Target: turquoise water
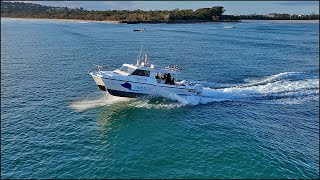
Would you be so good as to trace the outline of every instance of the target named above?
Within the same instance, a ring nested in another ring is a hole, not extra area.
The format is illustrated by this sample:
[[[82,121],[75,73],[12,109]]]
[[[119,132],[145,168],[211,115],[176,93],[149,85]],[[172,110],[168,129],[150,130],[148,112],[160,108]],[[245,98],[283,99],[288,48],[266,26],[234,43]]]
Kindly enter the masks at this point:
[[[319,178],[319,23],[280,23],[261,21],[229,24],[225,23],[209,24],[171,24],[135,25],[75,22],[64,22],[44,20],[1,19],[1,178]],[[184,70],[180,78],[203,84],[206,88],[204,92],[207,97],[181,97],[173,96],[170,100],[150,98],[134,99],[113,97],[99,90],[87,71],[95,64],[102,64],[117,67],[124,63],[135,63],[142,40],[144,44],[144,51],[153,63],[163,66],[175,64],[181,66]],[[132,32],[136,28],[146,28],[147,32]]]

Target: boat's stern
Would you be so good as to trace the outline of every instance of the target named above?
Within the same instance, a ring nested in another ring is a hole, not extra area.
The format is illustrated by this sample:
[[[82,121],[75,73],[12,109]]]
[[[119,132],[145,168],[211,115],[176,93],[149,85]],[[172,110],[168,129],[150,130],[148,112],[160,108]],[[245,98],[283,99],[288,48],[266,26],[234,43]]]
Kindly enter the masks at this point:
[[[89,71],[89,73],[92,77],[94,80],[96,84],[99,88],[99,89],[103,91],[107,91],[106,87],[102,79],[102,77],[100,73],[99,72]]]

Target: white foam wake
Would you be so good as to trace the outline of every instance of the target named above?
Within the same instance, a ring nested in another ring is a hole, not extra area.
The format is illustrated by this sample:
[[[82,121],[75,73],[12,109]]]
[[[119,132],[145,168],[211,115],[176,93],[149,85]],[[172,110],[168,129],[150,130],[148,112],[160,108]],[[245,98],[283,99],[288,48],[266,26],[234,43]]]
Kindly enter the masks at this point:
[[[167,96],[168,99],[173,99],[178,101],[179,102],[167,102],[163,100],[160,100],[160,102],[150,102],[150,99],[145,99],[129,98],[113,96],[106,92],[102,92],[104,93],[94,97],[86,97],[76,101],[73,102],[68,106],[75,110],[81,112],[86,110],[104,106],[109,106],[122,103],[126,101],[125,106],[130,107],[153,109],[168,109],[177,108],[182,106],[186,104],[185,103],[181,103],[176,99],[177,95],[172,94],[172,96]],[[178,97],[180,98],[179,101],[180,100],[184,99],[182,97]]]
[[[308,74],[301,72],[285,72],[281,73],[267,77],[262,79],[254,80],[247,79],[247,81],[250,83],[244,86],[252,86],[265,84],[274,82],[284,80],[301,80],[306,79],[310,77],[310,74]]]
[[[108,93],[105,93],[97,97],[93,97],[89,98],[87,97],[77,101],[71,103],[70,106],[72,108],[77,111],[82,111],[93,108],[110,105],[117,103],[124,102],[132,100],[133,99],[120,97],[113,96]]]
[[[227,29],[234,28],[236,27],[234,26],[224,26],[223,28]]]
[[[180,103],[195,105],[200,104],[204,104],[212,102],[231,101],[240,101],[244,100],[247,101],[249,100],[254,101],[265,100],[281,102],[277,99],[287,99],[283,102],[289,103],[291,99],[295,104],[307,100],[315,100],[319,99],[319,79],[302,79],[307,76],[303,73],[291,72],[286,72],[282,73],[268,77],[259,81],[255,81],[246,85],[236,86],[226,88],[218,89],[204,88],[203,91],[202,96],[183,96],[179,98],[173,99],[180,101],[179,99],[183,99]]]
[[[164,103],[166,102],[157,103],[153,103],[148,100],[143,100],[145,101],[140,100],[136,100],[138,101],[135,101],[129,104],[130,107],[143,108],[152,109],[150,108],[155,109],[169,109],[178,108],[185,105],[186,104],[183,104],[178,102]]]

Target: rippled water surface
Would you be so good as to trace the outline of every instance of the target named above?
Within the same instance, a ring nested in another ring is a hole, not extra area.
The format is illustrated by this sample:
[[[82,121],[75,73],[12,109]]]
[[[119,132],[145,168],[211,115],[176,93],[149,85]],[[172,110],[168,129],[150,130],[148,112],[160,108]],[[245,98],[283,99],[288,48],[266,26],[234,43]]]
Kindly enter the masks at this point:
[[[1,19],[1,178],[315,178],[319,176],[319,23],[277,23],[264,21],[229,24],[225,23],[207,24],[169,24],[135,25],[37,20]],[[134,99],[114,97],[98,90],[87,71],[95,64],[102,64],[117,67],[124,63],[135,63],[142,40],[144,44],[144,51],[153,63],[161,66],[170,65],[180,65],[184,70],[180,77],[205,85],[203,97],[182,97],[173,95],[165,99],[150,98]],[[147,32],[132,32],[136,28],[146,28]]]

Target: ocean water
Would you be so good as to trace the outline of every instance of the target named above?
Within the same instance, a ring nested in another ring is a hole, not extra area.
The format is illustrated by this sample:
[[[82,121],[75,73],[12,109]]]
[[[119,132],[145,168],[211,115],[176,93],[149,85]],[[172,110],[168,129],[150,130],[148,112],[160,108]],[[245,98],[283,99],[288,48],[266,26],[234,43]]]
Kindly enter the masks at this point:
[[[143,24],[135,25],[82,22],[68,22],[47,20],[1,19],[1,178],[319,178],[319,23],[277,23],[270,21],[252,21],[240,23],[183,24]],[[202,84],[205,88],[202,97],[182,97],[172,94],[165,94],[167,99],[151,98],[130,99],[112,96],[99,90],[86,70],[92,69],[92,64],[100,64],[118,67],[125,63],[135,63],[142,42],[143,52],[147,53],[152,63],[163,66],[178,65],[184,69],[179,78]],[[132,32],[136,28],[146,28],[147,32]]]

